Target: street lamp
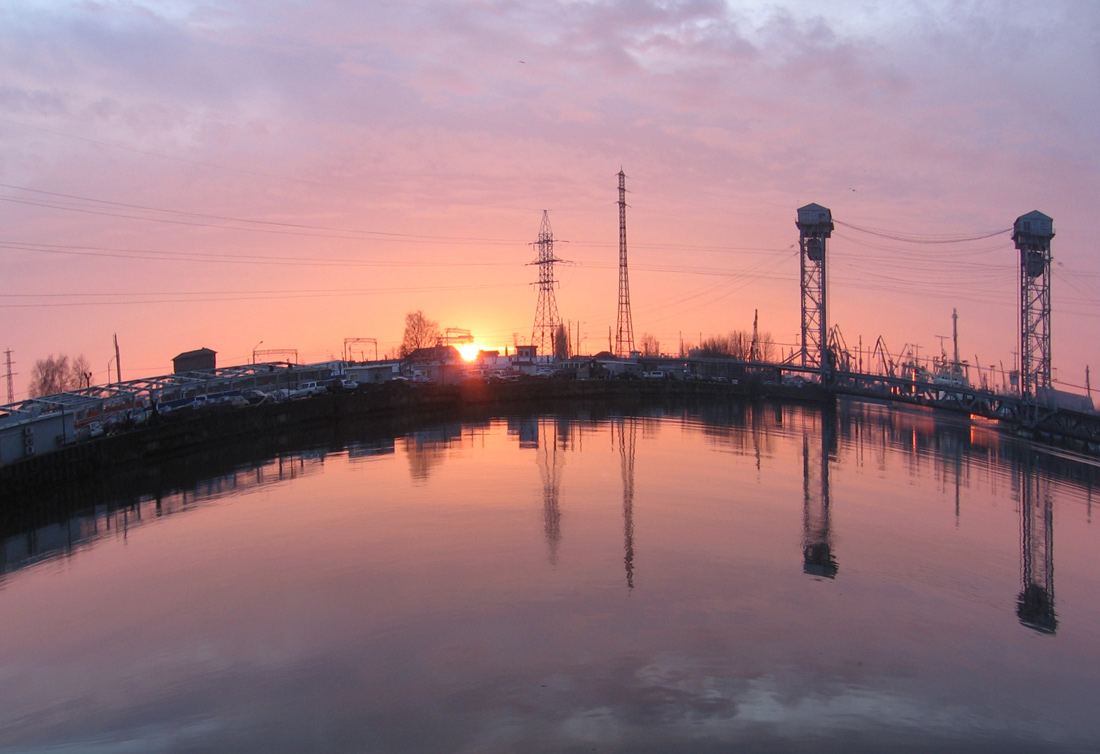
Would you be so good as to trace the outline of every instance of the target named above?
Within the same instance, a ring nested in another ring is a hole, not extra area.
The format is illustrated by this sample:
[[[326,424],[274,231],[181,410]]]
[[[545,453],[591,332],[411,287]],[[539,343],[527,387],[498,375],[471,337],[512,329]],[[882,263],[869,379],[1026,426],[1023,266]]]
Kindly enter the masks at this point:
[[[256,352],[259,346],[259,345],[263,344],[264,340],[262,340],[256,344],[252,350],[253,362],[254,366],[256,363]]]

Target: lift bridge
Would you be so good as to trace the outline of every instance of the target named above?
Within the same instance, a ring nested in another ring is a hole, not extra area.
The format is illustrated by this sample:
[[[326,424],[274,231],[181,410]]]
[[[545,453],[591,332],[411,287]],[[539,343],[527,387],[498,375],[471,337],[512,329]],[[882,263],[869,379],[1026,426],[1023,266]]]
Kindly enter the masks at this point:
[[[830,327],[827,314],[827,248],[835,225],[831,210],[817,203],[797,209],[800,248],[801,346],[787,361],[777,363],[760,361],[755,337],[749,361],[733,359],[666,359],[669,368],[701,373],[729,365],[738,370],[814,380],[831,393],[938,407],[998,421],[1013,430],[1039,437],[1065,438],[1095,448],[1100,446],[1100,417],[1083,395],[1078,406],[1070,406],[1053,387],[1051,363],[1051,241],[1054,236],[1053,219],[1037,210],[1016,218],[1011,234],[1019,255],[1020,304],[1018,384],[1011,390],[969,383],[956,346],[954,360],[943,358],[934,372],[920,367],[915,358],[892,355],[880,337],[867,366],[853,356],[837,326]],[[0,406],[0,463],[30,457],[46,443],[51,448],[76,440],[81,423],[90,425],[148,410],[154,401],[164,406],[166,398],[186,403],[201,395],[272,385],[290,386],[318,365],[299,365],[280,362],[277,369],[270,363],[223,369],[190,377],[173,376],[101,386]],[[445,342],[472,341],[469,331],[448,329]],[[353,338],[345,340],[346,357],[373,339]],[[35,444],[38,431],[52,442]],[[55,430],[42,424],[48,419],[62,428]]]
[[[1020,255],[1020,350],[1019,393],[995,392],[992,386],[971,386],[958,356],[956,327],[954,360],[943,357],[934,372],[920,367],[915,359],[891,356],[880,337],[868,366],[878,373],[865,372],[852,356],[838,327],[827,326],[827,243],[835,226],[830,209],[813,203],[797,210],[801,264],[801,347],[788,362],[777,366],[780,372],[812,377],[833,393],[876,398],[948,409],[999,421],[1023,433],[1061,437],[1090,444],[1100,443],[1100,418],[1082,396],[1079,407],[1060,406],[1051,380],[1051,240],[1054,236],[1053,219],[1037,210],[1021,216],[1014,223],[1012,236]]]

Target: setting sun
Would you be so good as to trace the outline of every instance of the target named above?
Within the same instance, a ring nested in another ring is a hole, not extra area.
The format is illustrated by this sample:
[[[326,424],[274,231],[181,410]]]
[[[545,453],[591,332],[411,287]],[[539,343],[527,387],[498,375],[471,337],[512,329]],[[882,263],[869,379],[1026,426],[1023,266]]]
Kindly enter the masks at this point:
[[[468,344],[457,345],[456,348],[459,352],[462,358],[466,361],[474,361],[483,347],[475,343],[466,343]]]

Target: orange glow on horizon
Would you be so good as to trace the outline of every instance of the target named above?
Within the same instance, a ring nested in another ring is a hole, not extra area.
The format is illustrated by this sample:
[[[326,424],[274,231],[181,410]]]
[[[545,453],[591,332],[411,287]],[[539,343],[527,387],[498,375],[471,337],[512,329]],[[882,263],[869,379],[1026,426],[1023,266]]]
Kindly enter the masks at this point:
[[[468,362],[474,361],[483,348],[482,346],[475,343],[469,343],[456,346],[456,348],[463,359]]]

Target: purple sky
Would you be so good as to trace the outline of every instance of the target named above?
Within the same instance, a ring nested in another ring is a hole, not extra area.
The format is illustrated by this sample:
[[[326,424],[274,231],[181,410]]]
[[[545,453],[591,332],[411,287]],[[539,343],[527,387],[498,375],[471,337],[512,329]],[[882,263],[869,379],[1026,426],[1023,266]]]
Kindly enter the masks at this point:
[[[420,309],[443,326],[469,328],[486,346],[530,339],[536,300],[532,247],[545,208],[561,243],[557,301],[563,319],[581,323],[585,351],[601,350],[615,321],[618,230],[616,172],[626,171],[634,332],[655,334],[669,351],[710,334],[751,328],[754,310],[778,342],[792,345],[800,324],[796,208],[812,201],[830,207],[839,225],[829,248],[829,317],[853,348],[883,336],[893,352],[918,343],[922,354],[938,353],[957,307],[962,358],[1011,367],[1018,340],[1017,254],[1008,235],[961,243],[910,243],[860,231],[931,242],[1007,229],[1016,217],[1037,208],[1055,218],[1053,348],[1056,380],[1082,386],[1086,364],[1100,365],[1094,333],[1100,309],[1100,264],[1089,236],[1100,180],[1100,4],[999,2],[549,2],[57,3],[13,1],[0,10],[0,203],[2,348],[14,352],[17,400],[34,361],[53,353],[86,354],[101,382],[118,333],[126,379],[168,373],[176,353],[204,346],[218,350],[220,366],[246,362],[253,348],[297,348],[303,361],[339,356],[345,337],[376,337],[383,352],[399,342],[406,311]]]

